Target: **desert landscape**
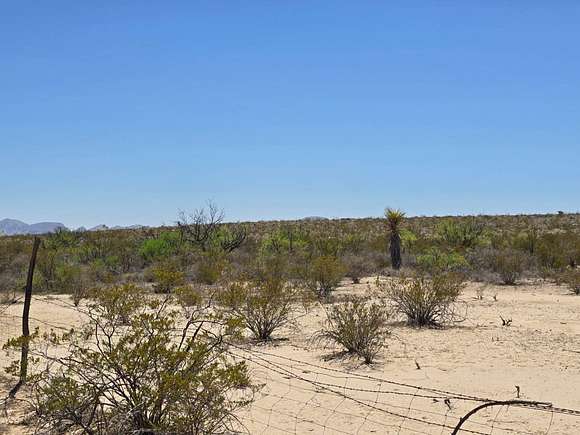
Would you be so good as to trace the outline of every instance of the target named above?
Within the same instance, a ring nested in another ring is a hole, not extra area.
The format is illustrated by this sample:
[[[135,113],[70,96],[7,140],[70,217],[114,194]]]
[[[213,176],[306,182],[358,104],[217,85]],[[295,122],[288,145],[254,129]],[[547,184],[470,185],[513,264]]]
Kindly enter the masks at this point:
[[[252,384],[249,400],[228,410],[227,426],[209,432],[248,433],[452,433],[465,415],[482,404],[490,404],[466,419],[456,433],[490,433],[571,434],[580,430],[580,363],[580,298],[575,294],[577,269],[569,269],[577,257],[577,215],[457,218],[407,218],[391,209],[383,220],[326,221],[314,218],[290,223],[216,224],[214,237],[222,237],[224,254],[218,263],[204,263],[210,256],[186,238],[211,224],[211,211],[168,228],[78,232],[63,230],[43,237],[30,309],[30,371],[39,373],[12,398],[7,395],[17,382],[19,341],[5,347],[1,360],[5,372],[2,376],[2,394],[5,398],[2,432],[19,434],[50,430],[85,431],[61,408],[52,424],[43,419],[42,394],[48,394],[46,380],[61,370],[73,344],[54,340],[96,320],[101,306],[121,311],[122,299],[151,299],[188,313],[173,326],[168,340],[176,342],[194,331],[183,328],[192,319],[206,325],[226,319],[240,321],[235,335],[210,326],[211,334],[221,334],[220,354],[230,363],[242,363]],[[2,343],[8,343],[21,335],[23,296],[6,288],[0,316]],[[417,291],[416,282],[423,282],[418,307],[436,295],[438,310],[427,324],[416,324],[397,298]],[[102,247],[94,256],[127,255],[125,259],[96,273],[83,264],[81,250],[90,246]],[[22,249],[21,260],[24,265],[31,236],[14,236],[1,238],[7,252]],[[401,268],[393,268],[396,258],[391,258],[389,235],[401,233]],[[266,334],[252,322],[281,320]],[[83,351],[100,349],[98,334],[88,341]],[[553,247],[555,234],[562,251],[545,256],[546,246]],[[349,334],[357,337],[359,347],[347,348]],[[9,279],[11,262],[5,258],[5,283]],[[130,331],[119,326],[112,340]],[[433,287],[444,276],[443,289]],[[444,293],[456,285],[457,293]],[[53,271],[53,281],[43,279]],[[239,393],[228,392],[229,401]],[[328,339],[329,330],[339,335]],[[202,320],[199,313],[212,313]]]
[[[580,435],[580,1],[423,0],[415,1],[113,1],[85,2],[62,0],[54,2],[0,2],[0,435],[333,435],[337,434],[440,435]]]

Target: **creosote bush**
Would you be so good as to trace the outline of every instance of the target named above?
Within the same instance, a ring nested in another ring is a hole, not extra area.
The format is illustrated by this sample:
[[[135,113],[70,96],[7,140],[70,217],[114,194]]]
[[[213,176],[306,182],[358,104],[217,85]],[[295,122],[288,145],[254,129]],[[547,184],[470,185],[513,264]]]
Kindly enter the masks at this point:
[[[184,285],[185,281],[185,274],[178,268],[176,264],[170,262],[166,262],[157,266],[152,270],[154,281],[153,289],[157,293],[162,293],[166,294],[171,292],[175,288]]]
[[[222,277],[227,268],[228,264],[227,258],[221,253],[214,251],[210,252],[205,252],[201,255],[198,263],[197,264],[197,269],[196,278],[198,282],[209,285],[216,284]]]
[[[496,251],[492,256],[492,267],[495,272],[498,273],[503,283],[507,285],[515,285],[517,281],[523,273],[526,260],[526,256],[523,252],[509,249],[504,249],[506,250]]]
[[[251,383],[245,363],[228,358],[226,341],[239,329],[229,321],[211,313],[207,306],[188,299],[193,305],[188,312],[176,311],[173,297],[147,297],[133,285],[100,290],[96,300],[88,305],[88,321],[83,327],[60,335],[53,332],[42,339],[35,333],[31,347],[35,371],[29,375],[38,432],[46,433],[127,434],[131,433],[148,434],[174,433],[187,434],[236,433],[237,421],[235,411],[249,404],[256,389]],[[65,352],[51,352],[52,345]]]
[[[575,269],[566,270],[562,275],[561,279],[569,288],[575,295],[580,295],[580,269],[575,268]]]
[[[307,279],[308,287],[317,294],[319,298],[326,298],[337,288],[345,274],[345,267],[341,261],[335,256],[326,255],[315,258],[309,266],[307,272]]]
[[[298,304],[304,301],[304,292],[299,286],[274,277],[268,277],[264,279],[258,279],[242,282],[238,281],[230,283],[220,295],[220,302],[223,306],[226,316],[235,319],[239,319],[243,324],[253,335],[257,340],[269,340],[275,330],[293,323],[293,315],[298,308]]]
[[[316,334],[315,339],[341,345],[348,353],[355,354],[364,359],[366,364],[372,363],[379,351],[386,346],[385,341],[389,334],[386,325],[388,318],[388,310],[383,304],[367,302],[360,298],[350,300],[344,303],[334,305],[326,309],[327,319],[323,329]]]
[[[464,286],[463,278],[460,274],[448,272],[436,274],[430,278],[425,276],[405,277],[390,280],[386,282],[377,280],[377,286],[391,302],[396,310],[406,316],[409,325],[420,327],[440,327],[448,323],[459,320],[456,308],[456,301]]]

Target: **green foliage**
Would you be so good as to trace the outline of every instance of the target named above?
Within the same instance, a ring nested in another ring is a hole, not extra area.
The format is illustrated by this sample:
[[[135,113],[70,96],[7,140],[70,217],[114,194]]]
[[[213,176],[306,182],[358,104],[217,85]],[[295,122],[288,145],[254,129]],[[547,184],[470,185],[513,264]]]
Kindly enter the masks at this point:
[[[572,292],[577,295],[580,295],[580,270],[576,268],[574,269],[569,269],[562,273],[561,279],[563,283],[565,283]]]
[[[269,340],[273,332],[281,327],[293,324],[293,315],[297,309],[297,304],[306,301],[303,289],[299,286],[286,280],[284,269],[276,262],[270,262],[258,273],[256,278],[248,280],[241,280],[230,283],[220,295],[220,299],[227,317],[241,320],[244,326],[259,340]]]
[[[342,261],[345,266],[346,276],[352,279],[352,283],[356,284],[360,283],[360,279],[369,274],[373,270],[373,266],[368,258],[366,258],[361,255],[350,254],[343,257]]]
[[[307,268],[307,276],[306,278],[308,287],[313,291],[321,298],[326,298],[337,288],[345,274],[346,270],[344,264],[337,257],[331,256],[322,256],[314,259]]]
[[[171,256],[176,254],[178,250],[180,242],[180,235],[176,232],[164,231],[156,238],[143,240],[139,249],[139,255],[148,263],[150,263],[167,259]]]
[[[466,269],[469,265],[464,256],[459,253],[454,251],[448,252],[443,251],[440,249],[434,247],[429,249],[426,253],[417,256],[417,266],[422,270],[426,272],[433,273],[449,271],[460,271]]]
[[[507,285],[515,285],[517,281],[523,272],[527,258],[523,252],[511,249],[506,249],[499,251],[495,251],[492,257],[492,267],[494,272],[498,273],[503,283]]]
[[[385,345],[385,341],[390,333],[387,329],[388,311],[384,305],[376,303],[368,303],[361,299],[352,299],[344,303],[338,304],[326,309],[327,318],[324,328],[315,335],[317,339],[334,343],[344,347],[348,353],[355,354],[363,358],[366,364],[372,363],[378,353]]]
[[[567,266],[575,267],[580,261],[580,235],[575,233],[567,232],[544,233],[539,239],[537,249],[537,256],[541,266],[549,270],[554,271],[562,270]]]
[[[377,280],[377,286],[393,304],[396,310],[406,316],[408,324],[419,327],[439,327],[458,319],[455,304],[464,286],[461,275],[449,272],[437,274],[430,278],[425,276],[405,277],[390,280],[386,282]]]
[[[485,226],[479,219],[473,218],[467,218],[467,219],[459,221],[448,219],[445,220],[438,225],[436,230],[438,237],[444,241],[450,247],[462,249],[467,249],[475,247],[482,243],[485,232]]]
[[[178,268],[176,264],[172,262],[165,262],[158,265],[152,269],[153,277],[155,282],[153,286],[155,293],[162,293],[166,294],[171,292],[175,288],[185,284],[185,274],[180,270]]]
[[[197,264],[197,270],[196,277],[198,282],[209,285],[216,284],[222,277],[228,266],[228,258],[219,251],[210,251],[204,253],[201,255]]]
[[[283,227],[285,228],[280,228],[265,236],[261,241],[260,252],[264,255],[291,253],[304,250],[308,245],[308,240],[302,232],[298,230],[293,230],[292,227]]]
[[[401,242],[401,226],[405,218],[405,213],[399,210],[387,208],[385,211],[385,215],[389,231],[389,235],[390,239],[389,248],[391,260],[391,264],[394,269],[398,270],[402,266],[401,249],[402,251]]]
[[[173,302],[147,298],[134,287],[124,286],[103,290],[89,307],[88,321],[83,328],[60,335],[53,334],[38,344],[33,353],[40,356],[36,374],[31,383],[33,402],[38,419],[37,431],[53,433],[224,433],[232,431],[237,421],[233,413],[251,402],[255,388],[251,383],[245,363],[234,361],[228,357],[226,341],[237,329],[202,307],[192,310],[182,318],[182,312],[168,308]],[[59,347],[66,357],[45,356],[41,351],[48,345]],[[201,327],[206,321],[213,325],[211,332]]]

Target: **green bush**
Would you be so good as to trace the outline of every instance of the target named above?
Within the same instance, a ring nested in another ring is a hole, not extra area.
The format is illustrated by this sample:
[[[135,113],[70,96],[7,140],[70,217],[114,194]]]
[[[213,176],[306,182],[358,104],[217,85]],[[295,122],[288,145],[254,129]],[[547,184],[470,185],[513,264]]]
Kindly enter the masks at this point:
[[[485,226],[479,219],[473,218],[468,218],[459,221],[448,219],[445,220],[438,225],[436,230],[438,237],[444,241],[450,247],[466,249],[476,247],[481,243],[485,233]]]
[[[321,298],[326,298],[337,288],[345,274],[345,268],[342,262],[337,257],[331,256],[322,256],[314,259],[309,266],[307,272],[307,283],[309,288],[313,291]]]
[[[366,364],[370,364],[385,345],[385,340],[389,334],[386,325],[388,317],[388,310],[384,305],[376,303],[367,303],[360,299],[352,299],[344,303],[332,306],[326,310],[327,319],[324,328],[315,335],[317,339],[337,344],[343,347],[348,353],[355,354],[363,358]]]
[[[515,285],[517,281],[523,272],[525,267],[527,258],[523,252],[509,249],[497,251],[493,254],[492,261],[492,265],[494,272],[498,273],[503,283],[507,285]]]
[[[177,253],[180,240],[179,233],[166,231],[160,234],[159,237],[143,241],[139,249],[139,254],[145,261],[149,263],[157,261],[164,260]]]
[[[450,272],[437,274],[430,278],[425,276],[405,277],[390,280],[386,282],[377,280],[377,286],[393,304],[396,310],[406,316],[408,324],[419,327],[439,327],[459,319],[456,308],[456,302],[464,286],[462,275],[455,273]]]
[[[220,299],[227,317],[241,320],[246,329],[250,330],[256,339],[265,341],[270,339],[273,332],[281,327],[293,324],[294,320],[292,316],[296,310],[298,302],[304,302],[304,293],[300,287],[279,278],[275,273],[264,278],[241,282],[231,282],[220,295]]]
[[[167,262],[154,267],[152,270],[154,281],[153,289],[157,293],[162,293],[166,294],[171,292],[175,288],[185,284],[185,274],[176,267],[175,263]]]
[[[425,254],[417,255],[417,266],[422,270],[431,273],[450,271],[459,271],[468,268],[469,264],[463,255],[453,251],[449,252],[445,252],[437,248],[430,248]]]
[[[216,251],[212,251],[201,254],[197,266],[196,278],[198,282],[209,285],[216,284],[222,277],[228,266],[228,261],[226,256]]]
[[[53,332],[44,340],[34,334],[31,352],[37,357],[30,361],[28,383],[32,391],[31,398],[38,419],[36,431],[44,433],[145,434],[177,433],[192,434],[229,433],[237,422],[236,411],[250,404],[256,388],[252,385],[245,362],[235,361],[228,356],[226,342],[237,330],[201,307],[182,318],[181,312],[174,309],[175,304],[163,304],[155,298],[148,298],[134,289],[125,286],[101,291],[96,301],[87,308],[90,314],[82,328],[59,335]],[[51,350],[50,356],[44,356],[43,349],[54,344],[59,351]],[[211,333],[200,327],[207,323],[213,324]],[[12,340],[7,347],[19,347],[17,340]],[[18,364],[13,367],[13,374],[18,375]],[[124,326],[119,324],[120,317],[124,320]]]
[[[562,275],[561,280],[567,285],[574,294],[580,295],[580,269],[571,269],[566,271]]]

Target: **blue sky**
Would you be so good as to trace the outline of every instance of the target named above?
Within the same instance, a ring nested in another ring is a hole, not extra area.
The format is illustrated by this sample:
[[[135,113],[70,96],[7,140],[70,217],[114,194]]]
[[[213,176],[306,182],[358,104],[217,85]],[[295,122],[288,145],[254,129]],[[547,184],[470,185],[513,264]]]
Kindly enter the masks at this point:
[[[315,1],[200,1],[0,2],[0,215],[29,221],[54,220],[73,226],[173,223],[180,209],[191,210],[212,199],[225,209],[229,220],[296,218],[311,215],[335,217],[377,216],[389,204],[416,215],[580,211],[580,2],[576,1]]]

